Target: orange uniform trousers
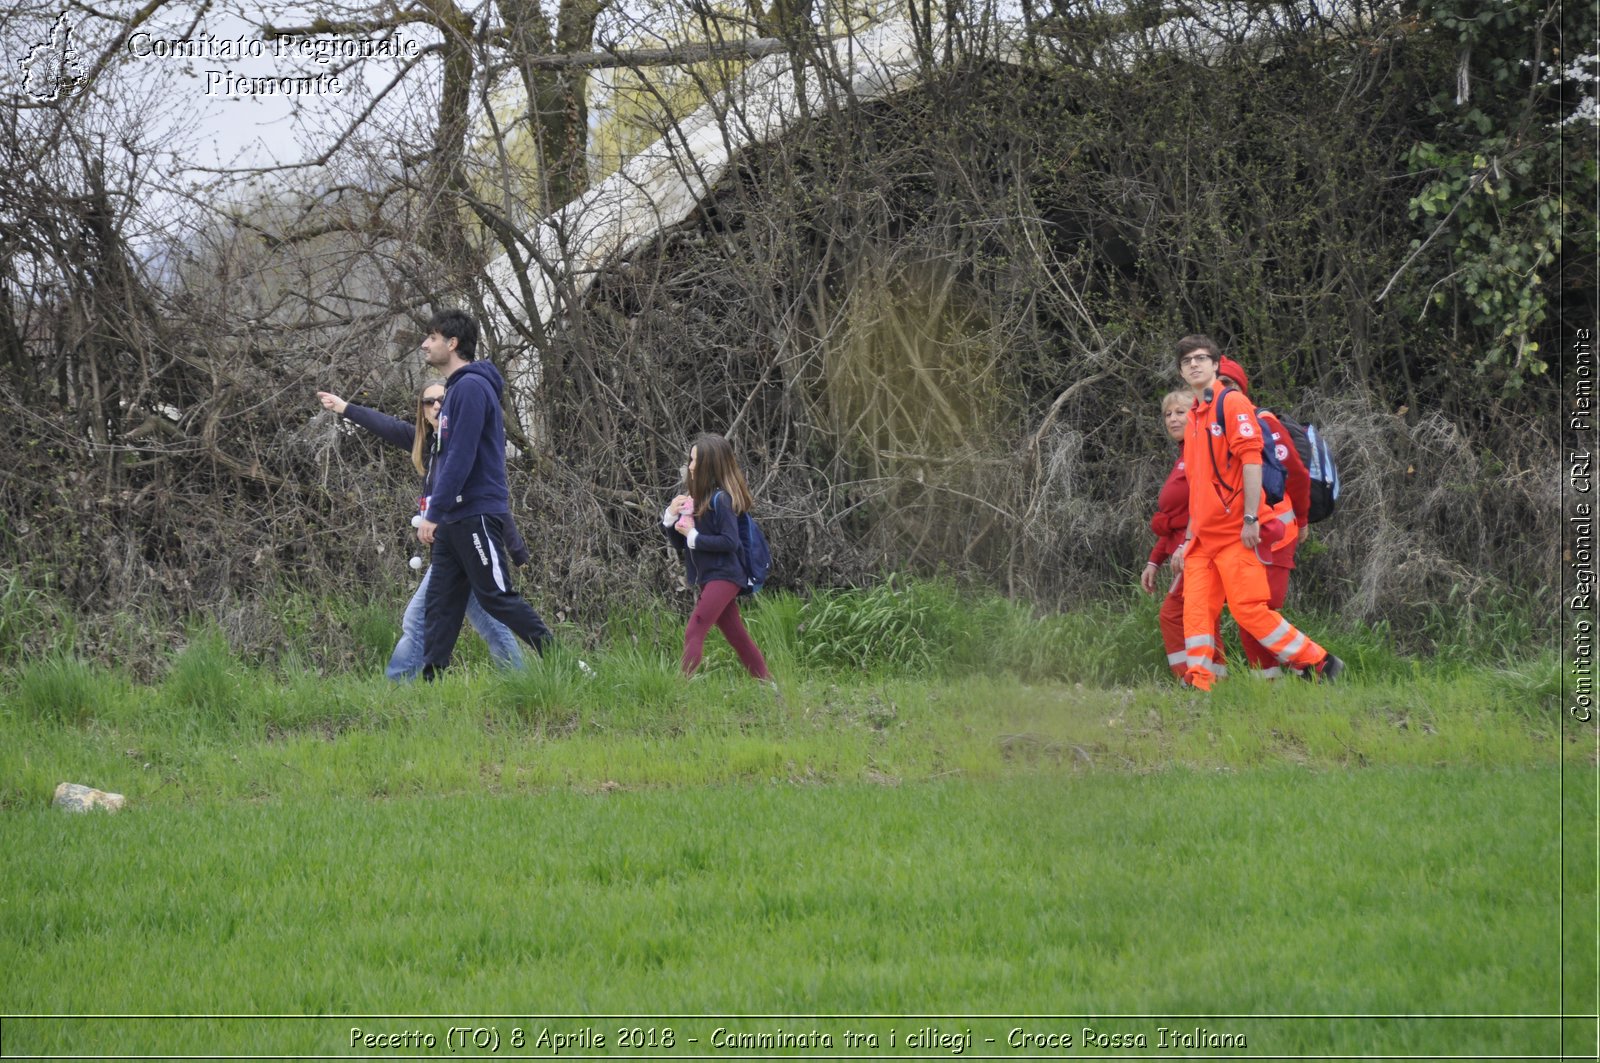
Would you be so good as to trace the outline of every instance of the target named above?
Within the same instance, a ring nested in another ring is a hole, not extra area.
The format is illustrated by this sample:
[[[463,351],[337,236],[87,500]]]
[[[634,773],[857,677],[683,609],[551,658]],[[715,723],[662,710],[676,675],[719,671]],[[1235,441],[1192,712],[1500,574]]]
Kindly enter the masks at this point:
[[[1198,689],[1208,690],[1218,676],[1213,664],[1218,648],[1212,618],[1224,600],[1242,632],[1247,632],[1283,666],[1295,669],[1314,667],[1326,657],[1328,652],[1291,624],[1268,605],[1271,593],[1265,565],[1234,536],[1214,542],[1201,536],[1189,543],[1184,559],[1185,601],[1184,616],[1187,680]]]
[[[1159,613],[1159,623],[1170,669],[1179,680],[1185,679],[1188,671],[1187,654],[1185,647],[1185,602],[1183,573],[1179,572],[1162,603]],[[1213,671],[1218,679],[1226,676],[1225,656],[1220,635],[1220,623],[1221,603],[1218,598],[1211,621],[1213,644]]]
[[[1252,676],[1267,679],[1279,678],[1283,673],[1283,669],[1275,655],[1246,631],[1240,630],[1240,641],[1246,657],[1251,666],[1250,672]],[[1292,569],[1279,565],[1264,565],[1269,587],[1268,608],[1274,610],[1280,610],[1286,599]]]

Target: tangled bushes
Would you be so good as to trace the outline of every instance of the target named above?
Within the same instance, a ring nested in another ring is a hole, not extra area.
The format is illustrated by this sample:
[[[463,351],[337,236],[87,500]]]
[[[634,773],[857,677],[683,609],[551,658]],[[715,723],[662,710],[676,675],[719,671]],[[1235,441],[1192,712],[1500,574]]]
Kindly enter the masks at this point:
[[[536,555],[522,582],[547,616],[596,625],[610,608],[676,585],[653,522],[695,430],[721,430],[736,439],[776,547],[775,585],[798,589],[860,585],[892,572],[941,573],[1056,608],[1122,594],[1149,543],[1144,521],[1172,457],[1155,406],[1173,379],[1169,345],[1182,332],[1209,331],[1249,366],[1257,399],[1314,420],[1338,446],[1346,493],[1339,516],[1317,529],[1296,582],[1301,602],[1421,631],[1436,611],[1536,599],[1559,581],[1551,381],[1506,359],[1506,321],[1418,310],[1457,297],[1441,246],[1476,255],[1471,239],[1432,239],[1436,213],[1414,207],[1449,175],[1410,170],[1424,141],[1459,163],[1466,126],[1441,122],[1439,87],[1462,61],[1452,41],[1412,15],[1375,9],[1342,24],[1325,15],[1214,48],[1203,62],[1168,45],[1114,60],[1099,16],[1064,9],[1005,54],[973,34],[965,61],[932,65],[922,87],[889,101],[822,109],[783,139],[748,151],[690,221],[604,271],[554,326],[543,350],[495,349],[512,382],[513,506]],[[189,267],[157,271],[118,233],[114,203],[140,195],[139,174],[105,167],[105,142],[85,137],[0,195],[39,237],[0,261],[0,394],[23,415],[23,446],[0,474],[0,563],[17,599],[105,655],[138,639],[158,653],[194,612],[223,616],[251,643],[270,622],[239,603],[321,594],[399,602],[411,552],[409,463],[315,409],[316,388],[404,415],[420,382],[412,326],[428,303],[472,301],[480,312],[509,293],[460,292],[404,238],[414,206],[397,199],[371,223],[347,216],[315,239],[261,240],[269,222],[181,232],[168,253]],[[1592,142],[1593,126],[1500,114],[1485,115],[1552,144]],[[1560,350],[1558,315],[1518,311],[1515,342]],[[1558,174],[1517,170],[1517,204],[1549,203]],[[1580,265],[1555,279],[1593,320],[1595,277]],[[0,620],[1,654],[27,654],[29,635]],[[1549,41],[1497,41],[1496,64],[1518,47],[1542,57]],[[323,208],[310,194],[278,211],[295,217]],[[1594,198],[1573,195],[1561,209],[1582,214]]]

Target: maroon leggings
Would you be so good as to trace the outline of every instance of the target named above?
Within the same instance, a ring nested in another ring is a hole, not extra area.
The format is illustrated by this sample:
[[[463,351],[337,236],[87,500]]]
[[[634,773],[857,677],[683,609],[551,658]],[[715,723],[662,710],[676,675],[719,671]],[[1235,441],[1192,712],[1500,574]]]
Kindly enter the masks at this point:
[[[687,625],[681,666],[684,676],[692,675],[701,663],[705,638],[713,624],[720,629],[749,673],[759,679],[770,679],[770,674],[763,656],[745,628],[738,606],[738,585],[730,581],[713,580],[704,585]]]

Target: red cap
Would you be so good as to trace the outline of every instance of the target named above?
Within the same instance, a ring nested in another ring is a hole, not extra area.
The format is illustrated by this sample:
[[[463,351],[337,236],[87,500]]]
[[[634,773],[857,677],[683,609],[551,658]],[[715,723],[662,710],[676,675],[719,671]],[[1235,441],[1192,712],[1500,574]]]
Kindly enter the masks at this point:
[[[1244,392],[1248,398],[1248,379],[1244,371],[1238,362],[1225,356],[1220,358],[1218,371],[1218,375],[1227,377],[1235,383],[1240,391]]]

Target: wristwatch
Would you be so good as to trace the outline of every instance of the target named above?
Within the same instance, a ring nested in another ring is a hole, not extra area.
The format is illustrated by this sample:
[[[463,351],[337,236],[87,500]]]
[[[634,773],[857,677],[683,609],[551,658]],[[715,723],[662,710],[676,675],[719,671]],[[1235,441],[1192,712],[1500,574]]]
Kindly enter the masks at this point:
[[[1246,524],[1257,524],[1259,519],[1257,515],[1245,515],[1242,521]]]

